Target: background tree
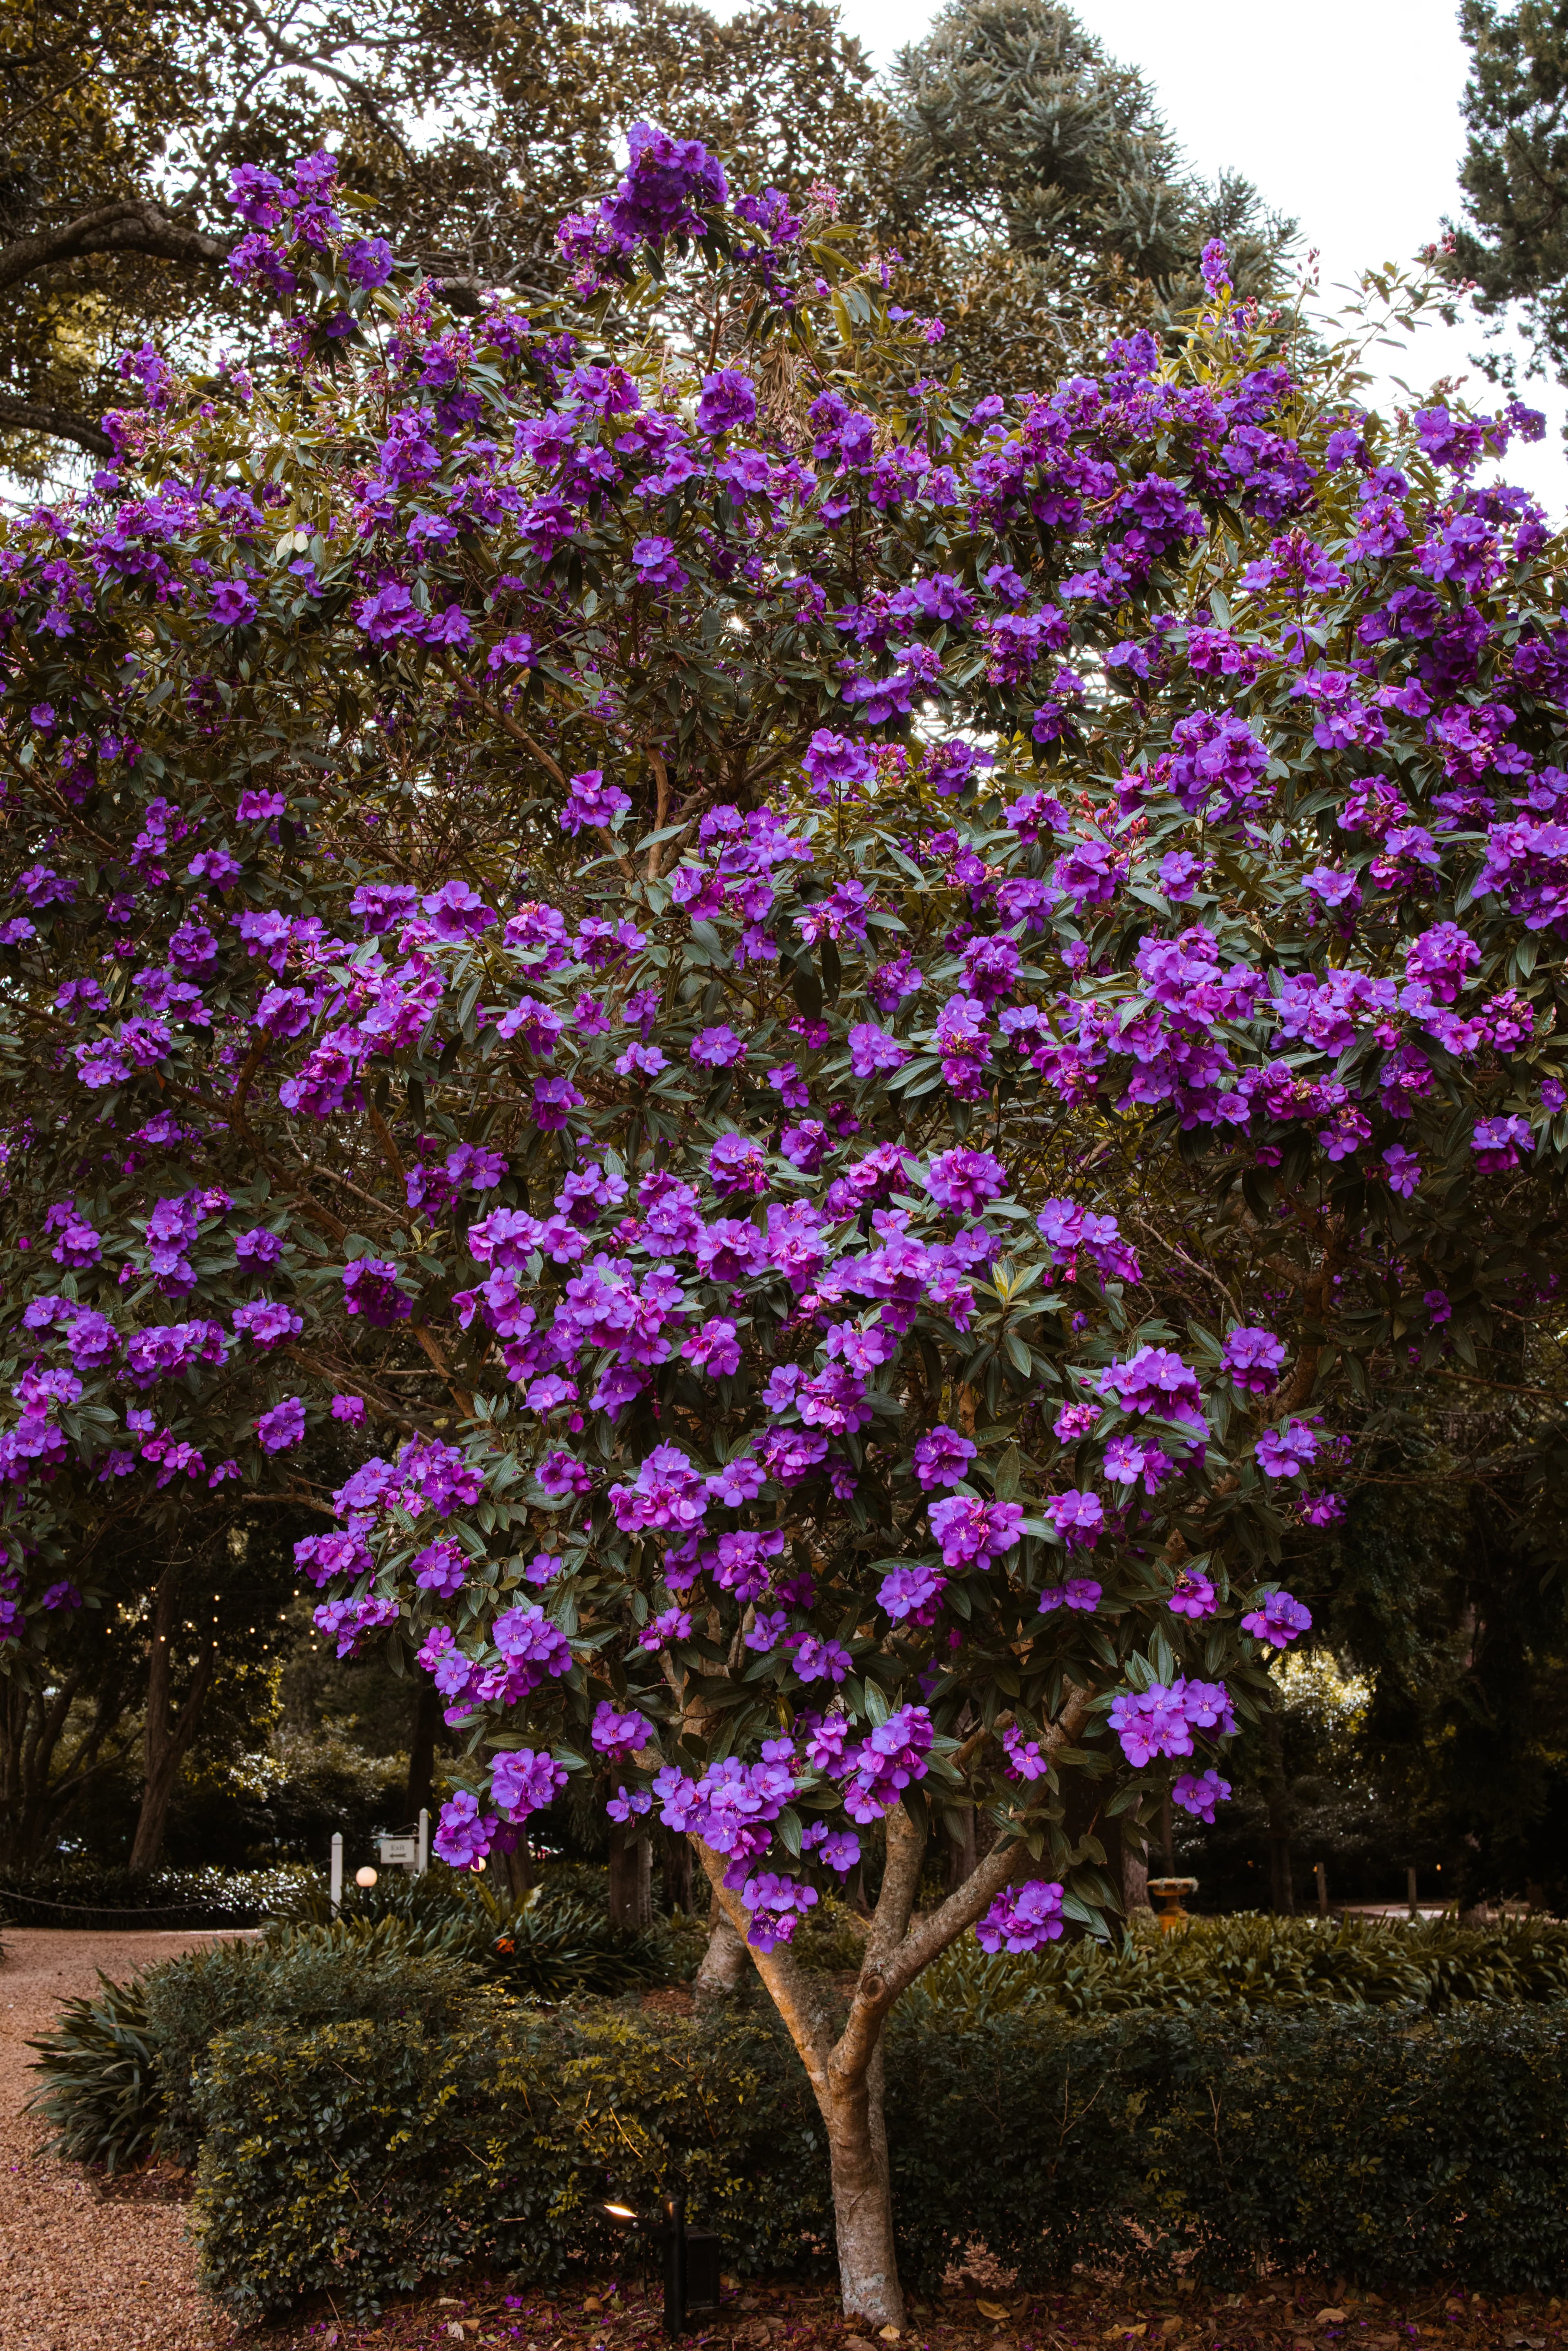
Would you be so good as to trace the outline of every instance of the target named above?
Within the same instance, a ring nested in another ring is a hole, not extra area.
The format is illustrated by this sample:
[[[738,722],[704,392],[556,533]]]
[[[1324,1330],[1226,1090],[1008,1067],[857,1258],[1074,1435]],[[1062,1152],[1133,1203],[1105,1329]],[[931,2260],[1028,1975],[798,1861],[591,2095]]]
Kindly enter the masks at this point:
[[[1186,166],[1140,71],[1116,62],[1068,9],[1047,0],[949,0],[923,40],[900,51],[890,82],[894,123],[900,138],[885,202],[892,232],[909,259],[923,301],[948,323],[951,352],[988,382],[1027,382],[1142,324],[1168,331],[1175,319],[1201,301],[1200,253],[1212,236],[1226,240],[1237,292],[1270,304],[1280,298],[1294,225],[1265,212],[1253,188],[1233,174],[1207,187]]]
[[[1465,197],[1465,219],[1448,231],[1434,256],[1449,279],[1468,287],[1481,316],[1499,321],[1519,304],[1536,367],[1563,378],[1568,371],[1568,17],[1558,0],[1517,0],[1511,7],[1489,0],[1462,0],[1458,19],[1471,58],[1462,107],[1469,132],[1459,176]]]

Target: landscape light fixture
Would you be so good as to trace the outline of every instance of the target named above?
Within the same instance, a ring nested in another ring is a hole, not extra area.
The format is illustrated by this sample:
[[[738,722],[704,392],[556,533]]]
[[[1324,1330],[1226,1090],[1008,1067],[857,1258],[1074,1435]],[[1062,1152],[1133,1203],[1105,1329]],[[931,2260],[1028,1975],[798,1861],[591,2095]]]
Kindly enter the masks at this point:
[[[355,1874],[355,1882],[361,1887],[367,1890],[374,1886],[378,1881],[378,1874],[375,1868],[367,1865],[358,1869]]]
[[[646,2220],[632,2207],[606,2201],[601,2208],[609,2217],[651,2230],[659,2238],[664,2282],[664,2321],[665,2333],[673,2337],[683,2332],[689,2313],[717,2311],[720,2301],[719,2240],[716,2232],[686,2229],[684,2196],[676,2192],[660,2196],[654,2215]]]

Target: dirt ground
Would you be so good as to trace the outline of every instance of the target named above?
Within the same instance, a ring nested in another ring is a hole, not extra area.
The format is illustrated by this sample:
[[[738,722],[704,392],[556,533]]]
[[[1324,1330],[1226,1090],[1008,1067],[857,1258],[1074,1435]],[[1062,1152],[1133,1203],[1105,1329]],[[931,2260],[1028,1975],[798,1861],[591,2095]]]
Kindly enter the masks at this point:
[[[99,1970],[114,1978],[126,1978],[144,1965],[213,1939],[209,1935],[143,1930],[107,1933],[6,1927],[0,1974],[0,2343],[6,2351],[189,2351],[232,2344],[235,2332],[198,2291],[181,2204],[106,2198],[84,2168],[40,2154],[41,2128],[21,2107],[36,2084],[26,2043],[49,2027],[64,2000],[94,1991]]]
[[[21,2110],[33,2084],[26,2041],[47,2028],[64,2000],[93,1991],[99,1969],[113,1979],[212,1938],[188,1933],[92,1933],[7,1928],[0,1972],[0,2351],[456,2351],[460,2343],[514,2351],[653,2351],[663,2340],[662,2306],[638,2277],[578,2283],[550,2297],[484,2278],[447,2282],[391,2305],[377,2321],[348,2323],[327,2299],[282,2328],[240,2331],[198,2291],[185,2206],[163,2181],[106,2185],[84,2168],[41,2154],[41,2126]],[[1024,2296],[965,2275],[934,2303],[912,2303],[902,2338],[843,2317],[828,2291],[727,2282],[720,2312],[694,2320],[685,2339],[692,2351],[1568,2351],[1568,2314],[1555,2297],[1505,2297],[1493,2303],[1451,2292],[1386,2300],[1331,2280],[1275,2279],[1237,2296],[1120,2289],[1082,2282],[1070,2293]]]

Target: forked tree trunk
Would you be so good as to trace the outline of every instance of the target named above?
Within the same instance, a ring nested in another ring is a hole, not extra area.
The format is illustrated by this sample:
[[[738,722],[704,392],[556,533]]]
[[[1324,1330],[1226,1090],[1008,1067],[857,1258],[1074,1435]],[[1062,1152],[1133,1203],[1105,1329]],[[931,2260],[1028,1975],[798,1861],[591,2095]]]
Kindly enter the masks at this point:
[[[846,2315],[902,2330],[905,2314],[895,2255],[890,2164],[884,2116],[883,2035],[885,2020],[898,1997],[925,1968],[973,1925],[1029,1858],[1022,1844],[998,1844],[980,1860],[967,1883],[928,1913],[913,1915],[927,1834],[915,1813],[900,1803],[886,1817],[886,1857],[882,1884],[848,2014],[841,2028],[824,1980],[803,1970],[786,1944],[766,1953],[751,1948],[751,1958],[800,2056],[822,2116],[828,2141],[842,2306]],[[739,1894],[727,1886],[725,1858],[694,1836],[717,1907],[740,1939],[750,1921]],[[1092,1695],[1071,1686],[1065,1705],[1046,1735],[1050,1754],[1075,1740],[1087,1716]]]

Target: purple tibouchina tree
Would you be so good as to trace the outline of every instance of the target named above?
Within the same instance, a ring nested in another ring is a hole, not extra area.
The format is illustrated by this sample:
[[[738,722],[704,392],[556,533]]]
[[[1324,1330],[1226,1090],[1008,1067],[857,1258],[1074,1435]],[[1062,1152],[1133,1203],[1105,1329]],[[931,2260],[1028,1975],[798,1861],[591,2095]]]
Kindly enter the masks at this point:
[[[1289,354],[1211,268],[1211,306],[1179,354],[1136,335],[1084,377],[1009,400],[930,374],[933,343],[827,214],[731,192],[701,146],[639,130],[621,189],[562,232],[582,299],[569,319],[491,307],[465,322],[353,229],[328,160],[236,178],[245,271],[286,309],[268,386],[152,368],[89,492],[5,526],[5,1664],[35,1672],[39,1626],[111,1510],[292,1509],[312,1525],[297,1558],[340,1655],[388,1641],[432,1677],[464,1750],[436,1850],[472,1868],[583,1775],[622,1835],[685,1834],[800,2052],[829,2139],[845,2308],[899,2323],[879,2049],[896,1999],[956,1937],[1024,1953],[1116,1906],[1099,1839],[1065,1826],[1073,1782],[1134,1837],[1164,1797],[1211,1820],[1225,1745],[1270,1704],[1270,1667],[1312,1619],[1273,1571],[1291,1530],[1330,1525],[1365,1381],[1411,1376],[1546,1293],[1568,1123],[1555,977],[1568,912],[1568,786],[1555,547],[1534,504],[1489,475],[1529,412],[1365,413],[1348,357]],[[874,1837],[881,1885],[847,2016],[831,2013],[790,1942],[824,1892],[850,1884]],[[916,1910],[923,1863],[980,1814],[990,1842],[955,1891]],[[719,364],[684,365],[638,321],[704,302]]]

